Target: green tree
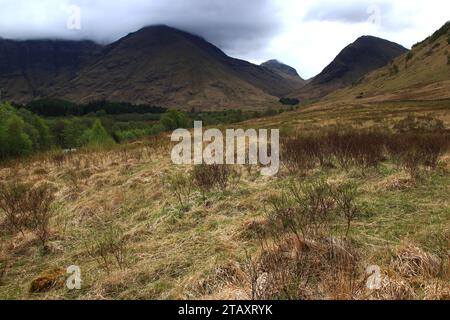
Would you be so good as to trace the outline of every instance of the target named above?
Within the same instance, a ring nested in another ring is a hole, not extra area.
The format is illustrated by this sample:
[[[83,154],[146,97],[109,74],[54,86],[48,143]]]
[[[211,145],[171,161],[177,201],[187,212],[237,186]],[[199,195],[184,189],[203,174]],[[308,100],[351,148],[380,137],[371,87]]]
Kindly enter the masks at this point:
[[[52,140],[49,128],[43,119],[35,114],[27,110],[22,108],[16,113],[24,120],[25,124],[24,130],[31,140],[33,145],[33,150],[38,151],[48,150],[52,144]]]
[[[16,113],[15,109],[9,104],[5,103],[5,104],[0,105],[0,157],[3,158],[13,157],[28,154],[32,149],[32,143],[29,137],[25,132],[25,123]]]
[[[63,142],[62,147],[68,149],[77,148],[81,147],[83,143],[88,143],[87,141],[83,141],[83,136],[85,132],[89,129],[89,125],[81,120],[77,119],[72,119],[66,123],[63,129],[62,134],[62,138]]]
[[[92,147],[109,146],[114,145],[115,143],[111,136],[109,135],[99,120],[96,120],[93,125],[92,129],[86,131],[83,136],[82,141],[87,145]]]
[[[6,145],[7,155],[14,157],[29,154],[32,149],[32,142],[28,135],[24,131],[25,123],[21,118],[16,115],[12,115],[6,123]]]
[[[174,130],[180,128],[187,128],[190,126],[190,122],[188,116],[184,112],[176,110],[170,110],[164,114],[161,119],[161,123],[165,128],[167,130]]]

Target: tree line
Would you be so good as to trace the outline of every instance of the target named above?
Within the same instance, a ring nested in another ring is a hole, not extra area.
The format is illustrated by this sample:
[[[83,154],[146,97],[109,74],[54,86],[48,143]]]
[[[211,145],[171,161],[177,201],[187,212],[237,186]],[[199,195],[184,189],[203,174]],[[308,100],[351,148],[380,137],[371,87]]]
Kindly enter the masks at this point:
[[[135,113],[136,114],[145,114],[147,113],[162,114],[168,110],[166,108],[144,104],[135,105],[137,104],[122,102],[112,102],[104,100],[90,102],[86,104],[78,104],[67,101],[66,100],[46,98],[32,101],[30,103],[23,105],[17,104],[13,105],[18,109],[26,109],[38,115],[49,117],[74,116],[80,116],[96,114],[114,115]]]

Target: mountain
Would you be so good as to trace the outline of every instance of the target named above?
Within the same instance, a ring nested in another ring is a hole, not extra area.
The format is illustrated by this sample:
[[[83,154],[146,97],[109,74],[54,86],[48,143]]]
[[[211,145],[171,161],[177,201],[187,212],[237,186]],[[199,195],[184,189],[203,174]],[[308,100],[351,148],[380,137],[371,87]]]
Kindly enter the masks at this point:
[[[21,102],[27,101],[33,98],[48,97],[62,98],[74,102],[86,102],[102,99],[159,105],[166,107],[212,109],[255,107],[262,107],[276,101],[299,87],[297,82],[286,78],[271,70],[242,60],[231,58],[219,49],[202,38],[167,26],[151,26],[130,34],[109,45],[102,47],[79,41],[79,52],[88,52],[72,57],[62,57],[63,51],[49,49],[40,53],[37,61],[32,60],[33,53],[25,47],[26,57],[19,56],[16,63],[17,67],[13,79],[10,72],[0,72],[0,77],[4,80],[1,84],[8,98]],[[34,48],[33,43],[8,41],[16,46],[29,46]],[[49,48],[58,47],[59,42],[52,41]],[[0,61],[8,61],[4,54],[0,51]],[[44,79],[45,81],[29,81],[29,74],[33,75],[32,79]],[[32,88],[25,91],[23,87]],[[65,63],[59,64],[60,59]],[[77,41],[72,43],[76,47]]]
[[[277,60],[269,60],[269,61],[262,63],[260,66],[272,71],[282,77],[288,80],[293,82],[298,83],[299,86],[303,86],[306,82],[305,80],[300,77],[296,69],[293,68]]]
[[[342,50],[338,55],[320,74],[313,78],[311,82],[299,90],[294,92],[291,96],[304,100],[315,100],[321,98],[338,89],[343,88],[357,81],[363,76],[369,72],[384,66],[394,59],[408,50],[400,45],[386,40],[371,36],[363,36]]]
[[[333,93],[329,98],[336,98],[363,99],[373,101],[396,100],[423,100],[450,99],[450,20],[431,36],[414,46],[411,51],[396,58],[391,63],[364,76],[358,83]]]
[[[22,101],[31,99],[43,93],[48,88],[53,86],[59,82],[64,82],[71,79],[82,65],[93,57],[101,48],[101,46],[89,41],[70,41],[48,40],[17,41],[0,39],[0,89],[2,93],[2,98]]]

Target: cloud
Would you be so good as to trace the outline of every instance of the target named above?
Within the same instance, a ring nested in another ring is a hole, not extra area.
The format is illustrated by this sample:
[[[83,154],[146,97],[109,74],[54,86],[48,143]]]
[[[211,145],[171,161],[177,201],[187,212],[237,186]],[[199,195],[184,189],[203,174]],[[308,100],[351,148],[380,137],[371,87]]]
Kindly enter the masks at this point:
[[[348,1],[324,0],[317,0],[309,9],[305,17],[305,21],[313,21],[336,22],[351,24],[369,23],[376,24],[380,27],[393,31],[407,28],[411,26],[412,21],[405,19],[405,15],[404,10],[410,7],[402,5],[399,11],[396,3],[392,1],[380,0],[375,2],[370,0],[352,0]],[[398,13],[404,13],[401,15]]]
[[[148,25],[165,24],[202,36],[232,56],[258,63],[271,59],[277,59],[295,67],[304,78],[312,77],[321,71],[342,49],[361,35],[372,35],[396,42],[408,47],[430,35],[447,21],[450,4],[448,0],[283,0],[38,0],[0,0],[0,37],[19,39],[54,38],[75,39],[90,39],[104,43],[108,43]],[[67,25],[71,5],[77,5],[81,10],[81,30],[68,30]]]
[[[243,52],[259,48],[279,31],[281,19],[276,15],[277,5],[271,0],[166,0],[98,0],[94,1],[88,0],[0,0],[0,36],[7,38],[33,39],[40,38],[60,38],[79,39],[86,38],[105,43],[111,42],[129,33],[148,25],[165,24],[200,35],[224,49],[239,52]],[[71,30],[67,28],[67,21],[72,15],[70,8],[74,5],[80,8],[81,30]]]
[[[321,0],[315,1],[308,11],[305,17],[305,21],[324,21],[333,22],[356,23],[367,22],[373,14],[384,12],[385,13],[391,11],[392,7],[391,2],[385,2],[374,4],[370,1],[346,1]]]

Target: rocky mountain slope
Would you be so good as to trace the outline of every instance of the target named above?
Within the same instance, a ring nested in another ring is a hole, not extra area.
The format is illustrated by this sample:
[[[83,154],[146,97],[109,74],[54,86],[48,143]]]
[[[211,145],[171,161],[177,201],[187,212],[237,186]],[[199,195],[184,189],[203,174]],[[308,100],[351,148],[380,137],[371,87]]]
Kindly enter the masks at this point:
[[[69,55],[63,50],[50,49],[39,52],[41,44],[49,43],[58,48],[63,45],[57,41],[27,42],[6,41],[17,50],[25,53],[16,55],[14,71],[8,69],[11,53],[6,50],[0,51],[0,83],[7,98],[20,102],[47,96],[65,99],[75,102],[85,102],[102,99],[152,104],[168,107],[213,109],[256,107],[274,103],[281,97],[299,87],[299,83],[267,68],[261,67],[242,60],[231,58],[219,49],[202,38],[167,26],[154,26],[144,28],[102,48],[95,44],[84,42],[70,42],[76,53],[69,50]],[[33,55],[39,58],[33,60]]]
[[[313,78],[311,82],[299,90],[294,92],[291,96],[304,100],[317,100],[338,89],[343,88],[357,81],[367,73],[384,66],[397,57],[407,51],[407,49],[395,43],[382,39],[370,36],[363,36],[342,50],[339,54],[320,74]]]

